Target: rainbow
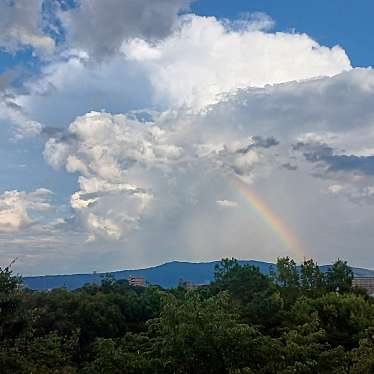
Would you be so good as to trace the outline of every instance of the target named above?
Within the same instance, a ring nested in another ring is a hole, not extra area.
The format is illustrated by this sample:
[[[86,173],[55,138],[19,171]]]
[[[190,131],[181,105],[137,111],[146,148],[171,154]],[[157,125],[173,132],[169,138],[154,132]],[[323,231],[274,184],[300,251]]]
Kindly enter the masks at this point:
[[[268,207],[264,201],[250,189],[248,185],[237,178],[230,178],[230,183],[234,186],[235,190],[238,190],[245,200],[254,209],[255,209],[262,218],[281,241],[287,249],[288,248],[297,259],[302,261],[305,257],[305,251],[297,238],[282,222]]]

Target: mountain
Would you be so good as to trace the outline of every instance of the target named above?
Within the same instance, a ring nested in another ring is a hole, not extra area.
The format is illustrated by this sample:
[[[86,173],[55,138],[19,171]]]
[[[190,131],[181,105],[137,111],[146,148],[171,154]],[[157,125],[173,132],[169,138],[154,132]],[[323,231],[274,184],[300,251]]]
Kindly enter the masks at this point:
[[[165,288],[175,287],[181,278],[194,284],[207,284],[213,279],[214,269],[215,265],[219,263],[219,261],[197,263],[173,261],[158,266],[141,269],[116,271],[107,273],[78,274],[66,275],[54,275],[23,277],[24,285],[29,288],[35,290],[47,290],[62,287],[72,290],[82,287],[85,283],[94,283],[99,284],[105,275],[109,274],[117,280],[126,279],[131,275],[144,277],[147,283],[160,285]],[[260,261],[250,260],[242,260],[238,262],[242,265],[248,264],[258,267],[262,273],[268,274],[270,269],[275,264]],[[360,268],[352,268],[356,276],[374,277],[374,271]],[[327,271],[330,265],[324,265],[320,267],[322,271]]]
[[[213,279],[214,269],[215,265],[219,263],[219,261],[196,263],[174,261],[153,267],[141,269],[116,271],[116,272],[84,274],[60,275],[54,275],[23,277],[25,287],[36,290],[46,290],[61,287],[65,287],[70,290],[76,289],[87,283],[100,283],[103,277],[108,273],[117,280],[126,279],[131,275],[144,277],[147,283],[160,285],[165,288],[175,287],[181,278],[196,284],[203,284],[208,283]],[[249,260],[251,261],[239,261],[242,265],[247,264],[257,266],[264,273],[269,273],[269,268],[273,264],[259,261]]]

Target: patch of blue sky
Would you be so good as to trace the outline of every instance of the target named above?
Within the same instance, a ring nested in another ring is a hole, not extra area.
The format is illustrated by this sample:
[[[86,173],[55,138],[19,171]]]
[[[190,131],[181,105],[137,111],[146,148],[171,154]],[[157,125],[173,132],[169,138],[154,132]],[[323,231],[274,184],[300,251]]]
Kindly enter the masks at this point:
[[[38,57],[33,53],[33,49],[30,47],[24,47],[15,52],[10,52],[4,49],[5,48],[0,48],[0,74],[10,69],[14,69],[17,66],[21,66],[29,68],[27,69],[38,70],[39,68],[40,62]]]
[[[35,76],[39,74],[44,63],[43,59],[36,53],[32,47],[28,46],[21,46],[17,51],[10,51],[0,47],[0,74],[10,70],[18,69],[18,73],[16,77],[12,82],[12,86],[20,86],[25,79],[31,75]],[[43,32],[53,38],[57,46],[61,45],[65,40],[65,33],[61,21],[57,15],[58,5],[62,12],[76,6],[75,0],[58,0],[57,2],[48,0],[42,3],[42,26]]]
[[[43,64],[39,57],[33,53],[33,49],[30,47],[24,47],[12,53],[0,48],[0,75],[6,74],[11,71],[11,78],[8,84],[11,87],[20,89],[25,81],[29,78],[37,76],[41,71]]]
[[[61,21],[58,15],[58,3],[51,1],[44,1],[42,5],[42,18],[43,20],[42,25],[43,31],[54,39],[56,45],[62,44],[65,40],[65,35],[63,26]],[[65,0],[60,3],[60,10],[65,11],[71,8],[74,5],[65,4]]]
[[[24,139],[20,142],[8,140],[14,138],[12,127],[0,119],[0,194],[5,191],[10,190],[16,190],[29,192],[42,187],[55,192],[61,202],[66,200],[68,196],[78,189],[76,174],[67,173],[63,168],[57,171],[52,169],[43,159],[44,139],[38,138]]]

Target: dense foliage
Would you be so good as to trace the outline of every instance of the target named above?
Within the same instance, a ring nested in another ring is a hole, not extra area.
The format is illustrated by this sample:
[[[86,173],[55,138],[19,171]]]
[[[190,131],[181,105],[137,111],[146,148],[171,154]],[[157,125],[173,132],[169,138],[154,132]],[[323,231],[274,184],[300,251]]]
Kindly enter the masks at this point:
[[[100,286],[89,285],[72,292],[60,288],[47,292],[36,292],[22,288],[21,279],[13,275],[10,268],[0,269],[0,373],[85,373],[137,374],[148,373],[232,373],[283,373],[350,373],[357,374],[374,373],[374,303],[363,290],[352,288],[353,273],[345,262],[339,260],[324,274],[312,260],[307,260],[299,267],[290,258],[281,258],[269,276],[262,274],[256,267],[239,265],[235,259],[224,259],[216,268],[214,281],[210,284],[188,290],[182,285],[169,291],[156,286],[131,288],[126,281],[115,281],[109,277],[104,278]]]

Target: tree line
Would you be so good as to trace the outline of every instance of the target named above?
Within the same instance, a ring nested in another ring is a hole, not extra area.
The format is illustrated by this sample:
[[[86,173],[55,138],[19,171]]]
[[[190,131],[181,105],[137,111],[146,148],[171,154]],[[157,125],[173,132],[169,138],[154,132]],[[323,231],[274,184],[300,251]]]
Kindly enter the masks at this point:
[[[142,288],[129,286],[126,280],[116,281],[108,275],[99,285],[88,284],[73,292],[62,288],[46,292],[32,291],[22,286],[22,279],[14,274],[10,268],[0,268],[0,371],[5,374],[30,373],[79,373],[142,374],[151,373],[174,374],[241,373],[272,374],[342,373],[363,374],[374,373],[374,303],[365,290],[352,287],[353,274],[346,262],[338,260],[324,274],[313,260],[306,260],[298,267],[292,258],[279,258],[269,275],[262,274],[257,267],[246,265],[242,266],[234,259],[223,259],[215,269],[214,279],[210,284],[189,290],[182,286],[167,290],[157,286]]]

